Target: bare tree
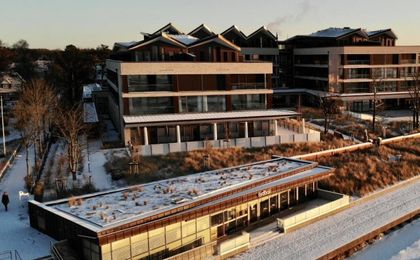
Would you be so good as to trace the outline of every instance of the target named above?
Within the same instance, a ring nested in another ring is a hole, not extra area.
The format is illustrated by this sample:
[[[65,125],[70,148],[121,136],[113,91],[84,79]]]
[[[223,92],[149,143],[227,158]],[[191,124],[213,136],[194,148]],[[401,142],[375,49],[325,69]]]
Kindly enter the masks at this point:
[[[60,116],[57,120],[57,127],[60,134],[67,146],[67,157],[70,171],[74,180],[76,180],[76,174],[79,166],[79,162],[81,157],[81,143],[79,139],[80,136],[87,133],[90,127],[88,124],[85,124],[84,119],[83,109],[80,105],[76,105],[69,109],[60,109]]]
[[[411,106],[413,121],[413,128],[417,130],[420,126],[419,118],[420,116],[420,70],[416,70],[411,73],[411,74],[407,80],[406,78],[407,84],[409,80],[413,83],[409,84],[406,85],[408,85],[408,91],[410,95],[411,99]]]
[[[325,96],[320,97],[320,107],[321,107],[324,118],[324,133],[326,134],[328,131],[332,118],[339,112],[337,98],[336,100],[336,96],[326,94]]]
[[[22,145],[26,148],[27,173],[29,176],[29,168],[28,151],[30,146],[34,145],[35,157],[35,165],[37,166],[43,150],[45,136],[46,136],[55,115],[55,110],[57,103],[57,99],[52,87],[41,80],[35,80],[24,86],[19,94],[19,97],[13,111],[14,116],[17,121],[16,125],[21,134],[22,140]]]
[[[377,94],[378,90],[378,88],[382,85],[383,81],[381,77],[380,77],[378,73],[373,73],[372,78],[372,83],[371,85],[373,94],[372,105],[372,129],[374,133],[376,129],[376,125],[377,117],[378,113],[383,110],[383,106],[384,106],[383,100],[379,99]]]
[[[21,139],[21,145],[25,148],[26,154],[26,170],[28,178],[31,174],[30,173],[29,154],[29,150],[35,138],[34,128],[31,124],[27,124],[27,120],[29,119],[30,115],[30,111],[25,110],[21,109],[21,103],[18,102],[13,112],[14,116],[17,120],[15,127],[20,133]]]

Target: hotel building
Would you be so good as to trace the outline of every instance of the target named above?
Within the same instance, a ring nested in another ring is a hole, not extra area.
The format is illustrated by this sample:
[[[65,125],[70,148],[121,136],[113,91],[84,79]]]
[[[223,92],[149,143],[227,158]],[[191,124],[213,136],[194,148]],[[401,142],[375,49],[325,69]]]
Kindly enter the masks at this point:
[[[281,55],[290,62],[282,68],[285,84],[313,98],[329,92],[342,101],[343,109],[360,112],[372,109],[373,90],[376,85],[377,98],[383,100],[386,108],[401,108],[408,107],[410,97],[408,89],[414,82],[412,74],[416,72],[420,64],[420,46],[396,46],[397,37],[391,29],[372,31],[347,28],[331,28],[313,33],[309,35],[298,35],[280,43],[283,47]],[[292,90],[280,89],[275,91],[276,95],[288,95]]]
[[[324,167],[312,162],[286,158],[275,159],[224,169],[194,174],[111,191],[90,194],[75,198],[41,203],[34,201],[29,201],[29,213],[31,226],[61,242],[54,245],[51,252],[61,259],[108,259],[112,260],[127,259],[202,259],[213,256],[225,257],[247,249],[250,242],[249,235],[243,232],[261,220],[271,218],[274,222],[276,217],[281,218],[301,210],[306,217],[306,210],[312,210],[310,216],[314,218],[326,213],[325,206],[332,205],[336,208],[342,195],[318,189],[318,181],[327,178],[333,174],[333,168]],[[313,210],[317,207],[323,207],[323,210]]]
[[[113,56],[107,62],[107,79],[111,95],[109,103],[112,118],[120,132],[125,144],[141,145],[142,154],[146,155],[165,154],[171,152],[186,151],[203,148],[208,143],[214,147],[238,146],[245,147],[256,147],[288,142],[309,141],[319,141],[319,134],[306,132],[304,127],[297,131],[291,131],[283,127],[286,123],[280,121],[292,117],[299,117],[298,113],[292,111],[272,109],[272,86],[273,62],[263,59],[274,59],[276,38],[265,29],[261,28],[246,38],[234,27],[219,35],[212,32],[203,24],[188,34],[184,34],[170,24],[151,34],[144,33],[144,41],[115,44]],[[261,48],[255,47],[254,42],[259,42]],[[235,35],[242,37],[239,41]]]

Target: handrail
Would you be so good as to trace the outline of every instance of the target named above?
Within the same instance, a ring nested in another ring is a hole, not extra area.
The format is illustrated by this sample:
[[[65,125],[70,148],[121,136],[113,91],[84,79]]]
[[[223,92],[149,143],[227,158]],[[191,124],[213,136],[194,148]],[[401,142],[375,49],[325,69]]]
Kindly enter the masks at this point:
[[[17,250],[5,250],[7,251],[0,252],[0,260],[22,260],[22,259],[19,254]]]

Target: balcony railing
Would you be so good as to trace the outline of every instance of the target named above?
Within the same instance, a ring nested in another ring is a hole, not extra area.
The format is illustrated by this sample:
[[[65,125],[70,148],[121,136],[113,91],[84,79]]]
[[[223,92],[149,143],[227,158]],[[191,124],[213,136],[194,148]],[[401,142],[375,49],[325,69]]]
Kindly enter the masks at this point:
[[[350,74],[348,77],[348,79],[366,79],[370,78],[370,75],[368,74]]]
[[[368,60],[347,60],[347,64],[344,65],[369,65],[370,63],[370,61]]]
[[[258,83],[252,82],[254,83],[232,83],[232,88],[233,90],[244,89],[264,89],[266,88],[266,84],[264,83]]]
[[[400,62],[400,64],[415,64],[416,63],[416,59],[402,59]]]

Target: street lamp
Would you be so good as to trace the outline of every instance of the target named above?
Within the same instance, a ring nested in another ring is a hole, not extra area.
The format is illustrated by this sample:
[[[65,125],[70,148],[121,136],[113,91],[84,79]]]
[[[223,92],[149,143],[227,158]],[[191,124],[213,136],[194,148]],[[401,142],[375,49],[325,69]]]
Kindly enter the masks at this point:
[[[4,95],[0,94],[0,102],[1,110],[2,126],[2,131],[3,147],[3,153],[6,158],[6,149],[5,132],[4,117],[3,100],[3,96]]]

